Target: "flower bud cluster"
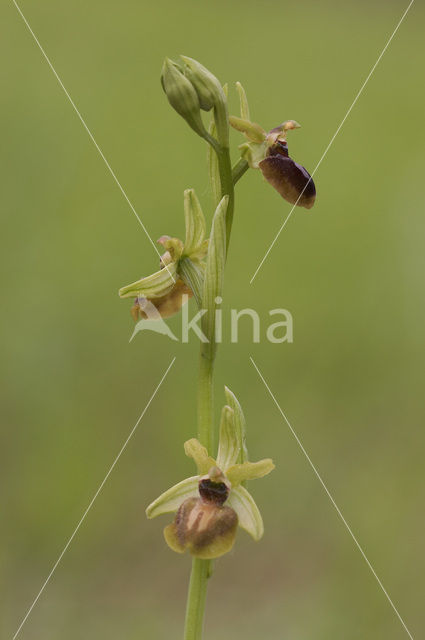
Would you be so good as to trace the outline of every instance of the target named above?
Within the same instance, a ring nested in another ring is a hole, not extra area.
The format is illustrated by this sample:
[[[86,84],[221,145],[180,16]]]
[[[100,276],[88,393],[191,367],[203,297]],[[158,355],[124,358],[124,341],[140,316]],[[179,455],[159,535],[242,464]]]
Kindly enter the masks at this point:
[[[161,76],[161,83],[171,105],[186,121],[196,133],[205,139],[208,139],[208,134],[204,126],[201,115],[201,111],[209,111],[213,108],[217,124],[217,132],[219,141],[224,142],[228,139],[227,104],[225,93],[218,79],[207,69],[194,59],[181,55],[182,65],[167,58],[164,63]]]

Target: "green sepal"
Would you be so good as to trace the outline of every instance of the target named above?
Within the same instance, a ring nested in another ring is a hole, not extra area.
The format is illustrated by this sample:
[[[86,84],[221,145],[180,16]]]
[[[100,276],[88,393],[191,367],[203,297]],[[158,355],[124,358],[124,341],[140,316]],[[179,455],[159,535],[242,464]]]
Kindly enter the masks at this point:
[[[240,404],[236,397],[230,389],[225,386],[225,395],[227,404],[232,408],[233,412],[234,426],[235,432],[238,442],[239,455],[235,462],[242,463],[248,460],[248,455],[246,439],[246,421]]]
[[[226,470],[226,476],[230,482],[233,488],[238,486],[244,481],[256,479],[263,477],[271,472],[275,467],[273,461],[269,458],[254,462],[245,462],[240,464],[236,464],[227,469]]]
[[[226,504],[234,510],[238,517],[239,525],[249,533],[253,538],[256,541],[260,540],[264,532],[264,527],[261,514],[251,494],[242,486],[239,486],[231,490],[229,497]]]
[[[219,444],[217,458],[217,466],[225,472],[230,467],[236,463],[238,459],[240,447],[240,441],[237,433],[235,429],[235,423],[234,412],[231,407],[226,405],[222,408],[219,436]]]
[[[119,291],[120,298],[134,297],[139,296],[149,298],[155,298],[164,296],[172,290],[176,281],[177,263],[171,261],[167,266],[151,275],[123,287]]]
[[[229,122],[232,127],[237,130],[241,132],[251,141],[257,143],[263,143],[266,139],[266,133],[261,126],[246,119],[233,116],[229,116]]]
[[[240,111],[242,119],[250,121],[250,114],[248,102],[245,90],[240,82],[236,82],[236,87],[238,92],[240,104]]]
[[[213,197],[214,205],[216,207],[221,197],[221,182],[220,178],[218,157],[216,152],[212,145],[208,145],[207,150],[207,157],[208,171],[210,180],[210,184]],[[216,127],[214,117],[209,124],[209,133],[214,139],[216,136]]]
[[[205,268],[204,264],[198,261],[194,262],[188,257],[184,257],[179,261],[178,270],[178,274],[186,285],[190,288],[193,293],[199,308],[201,308],[202,301],[201,297],[203,288]]]
[[[192,438],[184,443],[184,448],[186,455],[194,460],[198,470],[199,475],[204,475],[208,473],[211,468],[216,466],[216,462],[213,458],[209,456],[207,450],[196,438]]]
[[[186,233],[184,245],[184,255],[188,256],[193,258],[193,254],[202,253],[206,230],[206,224],[204,215],[199,201],[193,189],[188,189],[184,191],[184,210]]]
[[[177,511],[184,500],[191,497],[195,497],[199,495],[198,488],[199,480],[199,476],[193,476],[182,481],[172,487],[163,493],[146,508],[146,516],[150,519],[163,514]]]
[[[224,196],[217,207],[213,218],[208,251],[207,257],[203,291],[202,298],[202,308],[207,310],[202,319],[202,329],[209,342],[209,358],[213,358],[216,350],[215,335],[216,298],[221,296],[222,291],[226,258],[226,213],[229,199],[228,196]]]

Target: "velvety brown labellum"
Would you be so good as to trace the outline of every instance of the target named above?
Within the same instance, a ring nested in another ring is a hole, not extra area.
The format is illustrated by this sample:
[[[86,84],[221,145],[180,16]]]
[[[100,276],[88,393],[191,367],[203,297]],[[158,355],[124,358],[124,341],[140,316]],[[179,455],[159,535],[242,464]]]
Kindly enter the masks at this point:
[[[187,549],[196,557],[207,559],[218,557],[229,551],[233,545],[238,524],[238,518],[236,512],[231,507],[218,506],[212,502],[195,497],[186,499],[179,508],[174,521],[164,529],[164,535],[167,543],[173,550],[182,553]]]
[[[289,157],[286,144],[277,142],[269,151],[270,155],[260,162],[259,166],[265,178],[279,193],[282,197],[290,203],[310,209],[314,204],[316,195],[316,191],[314,183],[310,175],[305,168],[294,161]]]

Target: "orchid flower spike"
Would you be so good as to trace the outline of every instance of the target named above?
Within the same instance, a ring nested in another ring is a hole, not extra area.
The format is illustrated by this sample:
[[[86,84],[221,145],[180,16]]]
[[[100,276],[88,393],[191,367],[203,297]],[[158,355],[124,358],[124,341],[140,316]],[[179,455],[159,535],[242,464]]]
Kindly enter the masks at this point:
[[[209,241],[205,239],[206,227],[205,219],[198,199],[193,189],[189,189],[184,192],[184,204],[186,231],[185,242],[169,236],[163,236],[157,241],[163,246],[165,251],[160,260],[160,270],[129,285],[122,287],[119,291],[119,297],[124,298],[131,297],[135,299],[131,312],[135,321],[147,318],[152,319],[167,318],[178,312],[182,306],[194,293],[181,277],[181,271],[184,261],[191,261],[192,268],[198,271],[202,279],[205,266],[203,259],[206,255]],[[151,313],[152,304],[154,308]]]
[[[245,422],[241,407],[233,393],[227,387],[225,390],[227,403],[222,410],[218,451],[216,459],[212,458],[196,438],[187,441],[184,446],[185,453],[195,461],[198,474],[185,479],[172,487],[150,504],[146,510],[147,517],[151,518],[168,513],[177,512],[174,521],[164,528],[164,537],[169,547],[180,554],[188,550],[193,556],[204,559],[216,558],[232,550],[238,525],[244,529],[257,541],[262,537],[264,530],[261,514],[252,496],[243,485],[247,481],[265,476],[275,468],[271,459],[264,459],[254,463],[246,461],[245,432]]]
[[[248,163],[251,168],[260,169],[264,177],[278,192],[289,203],[309,209],[315,204],[316,190],[312,178],[305,168],[290,158],[288,152],[288,146],[286,141],[287,131],[301,127],[295,120],[287,120],[267,133],[261,126],[250,121],[249,108],[245,92],[241,84],[237,82],[237,88],[239,93],[241,109],[241,117],[229,116],[229,122],[232,127],[244,134],[248,141],[240,146],[241,155]]]

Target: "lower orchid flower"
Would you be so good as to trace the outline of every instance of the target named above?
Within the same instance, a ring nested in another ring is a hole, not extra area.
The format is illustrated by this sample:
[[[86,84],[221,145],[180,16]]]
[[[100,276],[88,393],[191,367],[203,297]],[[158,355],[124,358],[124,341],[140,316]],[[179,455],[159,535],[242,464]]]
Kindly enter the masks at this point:
[[[203,559],[217,558],[231,550],[234,543],[238,526],[242,527],[257,541],[262,537],[264,530],[263,521],[259,510],[252,496],[243,485],[246,481],[263,477],[275,468],[271,459],[264,459],[254,463],[245,460],[244,441],[244,419],[240,405],[230,390],[226,389],[227,404],[222,411],[217,459],[213,459],[197,439],[190,439],[184,444],[185,453],[195,461],[198,474],[179,482],[160,496],[147,507],[146,514],[149,519],[163,514],[176,512],[175,520],[164,528],[164,537],[169,547],[180,554],[188,550],[193,556]]]

